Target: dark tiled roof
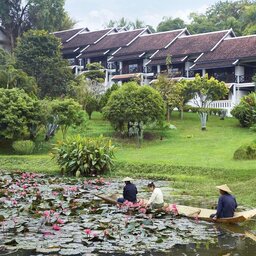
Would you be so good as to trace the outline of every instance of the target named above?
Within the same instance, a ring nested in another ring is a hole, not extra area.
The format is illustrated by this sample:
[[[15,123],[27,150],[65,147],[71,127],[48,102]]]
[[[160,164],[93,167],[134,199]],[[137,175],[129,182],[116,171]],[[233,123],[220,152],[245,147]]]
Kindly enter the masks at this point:
[[[228,32],[228,30],[224,30],[226,31],[222,31],[206,33],[181,37],[180,37],[172,44],[166,49],[160,50],[154,57],[153,55],[153,59],[158,58],[166,57],[169,53],[173,56],[184,56],[194,54],[201,54],[201,53],[210,51]]]
[[[131,55],[117,56],[112,56],[114,57],[110,60],[113,61],[118,61],[133,60],[139,59],[142,58],[138,55],[140,54],[129,54]]]
[[[86,28],[81,28],[77,29],[73,29],[61,31],[58,31],[53,33],[56,37],[60,38],[62,43],[64,43],[69,39],[78,33],[84,30],[88,30],[87,31],[89,30]]]
[[[104,36],[109,32],[112,30],[110,29],[106,29],[97,31],[89,32],[84,32],[80,33],[68,42],[62,46],[64,47],[62,48],[70,48],[85,47],[85,46],[93,44],[98,40]]]
[[[82,53],[84,54],[87,52],[100,51],[102,50],[117,49],[120,47],[126,46],[129,43],[133,40],[144,31],[146,30],[144,29],[136,29],[138,30],[120,32],[112,34],[109,34],[96,44],[91,46]]]
[[[223,60],[234,60],[253,57],[256,57],[256,35],[252,35],[254,36],[248,36],[226,39],[213,51],[203,55],[198,61],[198,63],[202,63],[218,61]]]
[[[152,59],[149,63],[148,65],[150,66],[157,65],[166,65],[166,58],[163,58],[159,59]],[[176,64],[184,62],[184,56],[180,57],[176,57],[172,58],[172,63],[175,64]]]
[[[215,62],[201,63],[196,64],[190,69],[194,70],[207,69],[220,68],[231,67],[235,65],[233,64],[235,60],[233,59],[234,60],[214,61]]]
[[[163,49],[165,47],[171,42],[183,31],[185,30],[181,29],[180,30],[176,30],[165,32],[142,35],[135,40],[132,44],[127,47],[123,48],[115,54],[116,56],[130,54],[147,52],[151,52],[155,51],[159,49]]]

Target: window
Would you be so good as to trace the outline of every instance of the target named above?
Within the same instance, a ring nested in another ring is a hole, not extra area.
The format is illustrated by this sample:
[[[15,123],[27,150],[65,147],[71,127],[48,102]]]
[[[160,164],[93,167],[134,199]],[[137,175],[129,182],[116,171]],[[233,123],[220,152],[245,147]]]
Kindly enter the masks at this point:
[[[129,67],[129,73],[134,73],[138,72],[138,64],[130,64]]]

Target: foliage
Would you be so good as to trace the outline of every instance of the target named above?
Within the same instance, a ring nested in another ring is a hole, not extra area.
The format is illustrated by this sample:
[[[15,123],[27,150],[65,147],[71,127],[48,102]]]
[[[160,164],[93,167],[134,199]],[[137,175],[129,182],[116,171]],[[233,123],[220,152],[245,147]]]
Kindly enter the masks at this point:
[[[134,82],[126,83],[116,91],[112,92],[107,104],[103,109],[103,114],[106,119],[109,120],[115,129],[122,132],[124,131],[124,125],[131,121],[132,122],[140,122],[147,123],[157,121],[162,121],[164,114],[164,104],[160,94],[155,90],[148,86],[140,86]]]
[[[94,62],[95,63],[90,63],[86,65],[87,70],[89,70],[85,73],[85,77],[93,81],[95,81],[101,83],[103,82],[105,77],[104,68],[100,63]]]
[[[24,34],[22,38],[18,40],[18,43],[15,51],[17,62],[16,66],[24,71],[29,75],[35,77],[37,83],[39,88],[39,95],[42,99],[47,96],[50,97],[64,96],[67,92],[67,88],[68,84],[73,77],[71,71],[68,67],[68,63],[62,59],[60,48],[61,48],[60,40],[53,35],[49,34],[45,31],[34,31],[30,30]]]
[[[153,87],[157,89],[160,93],[162,95],[164,102],[165,100],[167,111],[167,122],[171,121],[170,120],[170,112],[176,107],[181,111],[183,112],[183,109],[186,103],[192,98],[193,98],[193,94],[185,81],[185,80],[178,82],[173,79],[168,77],[164,75],[159,75],[157,80],[153,85]],[[182,113],[181,118],[183,118],[183,114]]]
[[[256,6],[255,1],[245,0],[239,0],[237,1],[220,1],[212,5],[208,8],[204,14],[191,13],[190,16],[191,22],[188,26],[188,30],[194,33],[201,33],[205,32],[221,30],[233,28],[237,35],[246,35],[254,31],[255,27],[254,20]]]
[[[65,141],[56,144],[54,151],[54,155],[60,167],[63,174],[74,175],[78,176],[80,175],[84,176],[88,176],[104,174],[110,171],[113,165],[114,150],[114,146],[112,146],[111,141],[102,137],[94,138],[83,138],[78,136],[76,137],[70,138]]]
[[[242,97],[240,103],[232,109],[231,113],[234,117],[238,119],[240,123],[243,127],[249,127],[252,125],[256,124],[256,93],[254,92]]]
[[[25,138],[29,133],[31,126],[38,122],[38,116],[40,116],[40,110],[38,100],[32,98],[22,90],[16,88],[12,89],[6,89],[0,88],[0,110],[1,108],[0,117],[0,139],[8,139],[12,140],[21,139]]]
[[[20,69],[16,69],[13,65],[7,65],[9,66],[4,66],[0,67],[0,87],[3,88],[10,89],[15,88],[24,89],[25,92],[31,95],[36,95],[37,93],[37,85],[35,80],[34,77],[28,76],[25,72]]]
[[[64,99],[62,100],[56,100],[52,101],[51,113],[51,117],[54,119],[56,123],[60,128],[62,132],[63,138],[65,138],[68,128],[73,125],[76,126],[80,125],[84,121],[85,117],[84,112],[82,109],[81,105],[72,99]]]
[[[214,77],[208,78],[208,74],[202,77],[198,74],[197,73],[194,80],[188,81],[185,80],[184,83],[187,84],[187,88],[189,89],[190,93],[190,95],[194,95],[192,96],[194,104],[200,108],[199,115],[201,122],[201,129],[206,131],[207,114],[209,106],[209,105],[212,101],[219,100],[223,98],[228,94],[228,90],[224,82],[220,82],[216,79]]]
[[[82,107],[87,113],[90,119],[93,112],[99,110],[102,91],[104,91],[104,87],[100,84],[94,81],[87,80],[84,75],[81,75],[77,77],[70,83],[70,88],[69,95],[80,103]]]
[[[185,28],[186,26],[184,21],[180,18],[164,17],[163,17],[162,21],[158,24],[157,29],[158,32],[173,30]]]
[[[13,148],[16,153],[23,155],[29,155],[33,153],[35,148],[35,143],[33,141],[29,140],[22,140],[18,141],[14,141],[12,145]]]
[[[116,91],[119,87],[119,85],[115,83],[116,84],[114,84],[109,88],[107,90],[102,96],[100,99],[99,106],[100,106],[100,110],[104,107],[105,107],[113,91]]]
[[[236,160],[256,160],[256,140],[252,142],[245,145],[243,145],[237,149],[234,153],[233,159],[234,158]]]
[[[27,0],[23,1],[19,0],[10,0],[6,1],[0,1],[0,23],[6,34],[8,35],[12,50],[14,48],[16,43],[16,39],[21,36],[23,33],[32,28],[35,29],[43,29],[47,30],[51,32],[70,28],[74,25],[74,21],[71,20],[68,15],[64,10],[65,0]]]

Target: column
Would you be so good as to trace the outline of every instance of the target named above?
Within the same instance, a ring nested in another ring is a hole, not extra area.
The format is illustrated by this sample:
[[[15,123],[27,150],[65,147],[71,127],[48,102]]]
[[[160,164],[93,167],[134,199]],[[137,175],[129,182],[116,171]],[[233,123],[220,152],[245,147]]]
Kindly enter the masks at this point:
[[[160,74],[161,70],[161,69],[160,65],[157,65],[157,74]]]
[[[121,60],[119,63],[119,68],[120,74],[122,74],[123,64],[123,62]]]

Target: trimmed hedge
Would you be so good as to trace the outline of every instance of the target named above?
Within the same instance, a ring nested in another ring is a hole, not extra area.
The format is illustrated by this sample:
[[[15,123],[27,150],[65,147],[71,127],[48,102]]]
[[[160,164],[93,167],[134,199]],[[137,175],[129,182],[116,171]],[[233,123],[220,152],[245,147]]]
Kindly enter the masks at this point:
[[[237,149],[234,153],[234,154],[233,158],[237,160],[255,160],[256,158],[256,140],[248,144],[244,145],[243,145]]]

